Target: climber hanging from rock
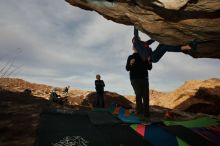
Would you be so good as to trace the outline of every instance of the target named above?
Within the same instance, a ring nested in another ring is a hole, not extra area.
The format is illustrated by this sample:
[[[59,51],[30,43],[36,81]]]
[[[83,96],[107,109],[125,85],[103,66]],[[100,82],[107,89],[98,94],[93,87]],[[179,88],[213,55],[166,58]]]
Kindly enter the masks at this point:
[[[149,46],[150,45],[154,42],[156,41],[151,39],[147,41],[142,41],[139,36],[138,31],[138,29],[134,27],[134,36],[132,40],[134,49],[137,49],[138,53],[142,59],[142,60],[146,60],[148,59],[153,63],[157,63],[162,57],[166,52],[178,52],[189,53],[191,51],[196,49],[197,45],[196,39],[190,43],[185,45],[181,45],[175,46],[163,44],[159,44],[157,48],[153,51],[152,50]]]

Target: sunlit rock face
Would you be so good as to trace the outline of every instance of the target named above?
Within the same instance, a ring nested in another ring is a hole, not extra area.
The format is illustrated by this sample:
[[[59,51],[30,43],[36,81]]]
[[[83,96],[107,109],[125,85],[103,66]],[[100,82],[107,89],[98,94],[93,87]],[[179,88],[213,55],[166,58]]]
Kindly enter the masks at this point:
[[[166,93],[154,91],[153,94],[151,91],[150,97],[151,95],[151,99],[150,101],[151,105],[155,105],[168,108],[175,109],[182,111],[184,111],[196,113],[204,113],[214,115],[219,115],[220,117],[220,107],[219,109],[220,101],[220,79],[216,78],[210,78],[212,79],[204,80],[191,80],[187,81],[181,86],[174,91],[170,92],[166,92]]]
[[[65,0],[70,4],[81,8],[87,10],[95,11],[107,19],[119,23],[127,25],[135,25],[141,31],[161,43],[173,45],[185,44],[194,39],[201,41],[197,49],[190,53],[190,55],[196,58],[220,58],[220,1],[218,0],[151,0],[85,0]]]

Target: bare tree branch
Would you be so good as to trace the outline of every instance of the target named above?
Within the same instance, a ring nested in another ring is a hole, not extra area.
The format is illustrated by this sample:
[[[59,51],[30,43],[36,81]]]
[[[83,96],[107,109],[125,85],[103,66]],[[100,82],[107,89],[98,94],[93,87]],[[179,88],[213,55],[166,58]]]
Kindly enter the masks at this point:
[[[18,55],[19,56],[22,52],[21,48],[17,48],[15,51],[15,56],[13,56],[11,60],[10,58],[6,63],[0,70],[1,77],[9,76],[19,68],[21,67],[13,67],[15,66],[14,63]],[[0,58],[1,59],[5,57],[5,56],[4,56]],[[9,55],[5,55],[7,56]]]

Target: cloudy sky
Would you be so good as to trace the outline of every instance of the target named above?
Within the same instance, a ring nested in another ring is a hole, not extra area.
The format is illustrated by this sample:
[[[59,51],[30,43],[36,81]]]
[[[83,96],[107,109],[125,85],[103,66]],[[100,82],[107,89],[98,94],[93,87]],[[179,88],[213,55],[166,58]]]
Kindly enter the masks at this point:
[[[132,48],[131,40],[133,33],[133,27],[119,24],[106,20],[95,12],[87,11],[71,6],[63,0],[1,0],[0,13],[0,75],[15,77],[24,79],[31,82],[41,83],[61,87],[69,85],[73,88],[88,90],[94,90],[94,85],[95,75],[99,72],[106,84],[105,90],[116,92],[126,95],[134,95],[129,79],[129,73],[124,69],[128,55],[132,53],[131,46]],[[149,72],[150,82],[150,88],[165,91],[171,91],[183,84],[185,80],[200,79],[208,79],[214,77],[220,78],[220,62],[216,59],[195,59],[181,53],[167,53],[158,64],[153,64],[153,69]],[[141,34],[142,39],[147,39],[146,35]],[[5,72],[1,71],[3,68]]]

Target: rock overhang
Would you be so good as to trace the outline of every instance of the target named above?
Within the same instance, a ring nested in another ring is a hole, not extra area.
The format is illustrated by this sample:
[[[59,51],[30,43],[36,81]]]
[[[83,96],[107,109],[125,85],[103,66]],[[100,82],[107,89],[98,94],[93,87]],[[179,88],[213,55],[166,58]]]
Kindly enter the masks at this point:
[[[185,44],[195,39],[202,43],[198,44],[198,48],[189,54],[190,55],[195,58],[220,58],[220,10],[220,1],[216,0],[211,1],[205,0],[157,0],[159,1],[151,0],[86,0],[65,0],[69,3],[74,6],[81,8],[85,10],[95,11],[101,15],[105,18],[113,21],[117,23],[128,25],[135,25],[141,31],[161,43],[173,45]]]

